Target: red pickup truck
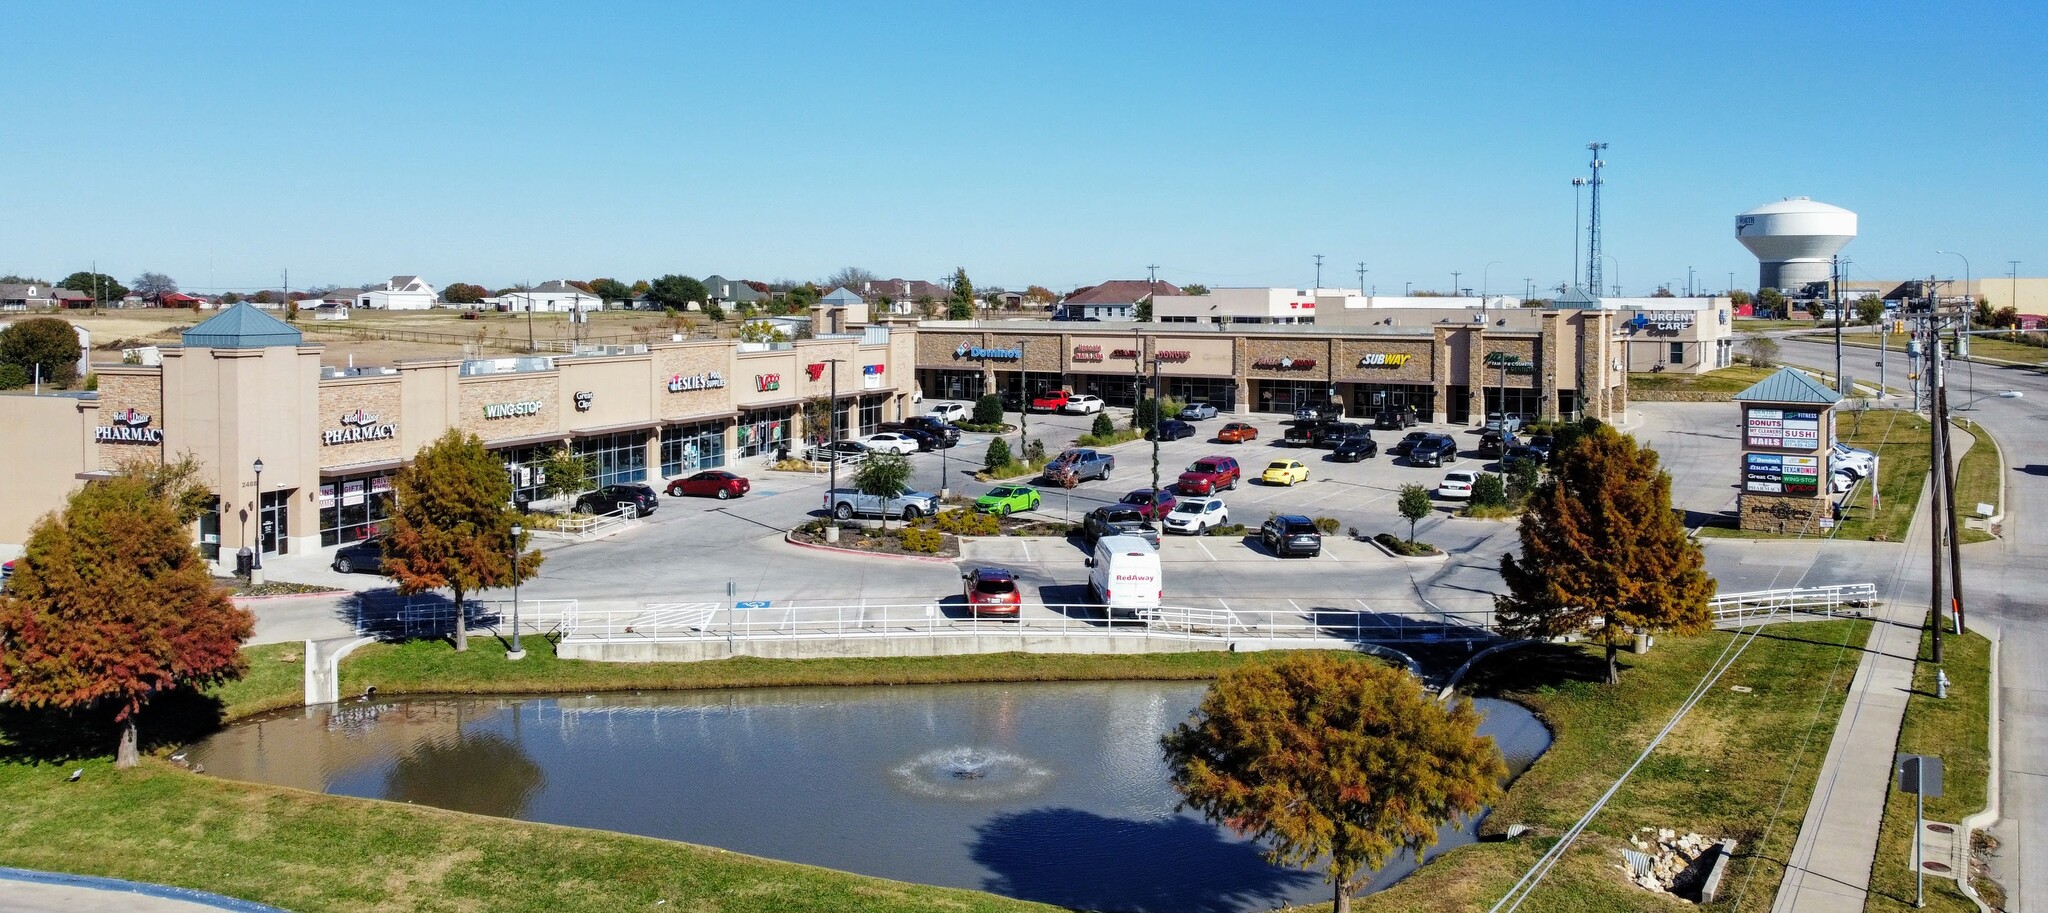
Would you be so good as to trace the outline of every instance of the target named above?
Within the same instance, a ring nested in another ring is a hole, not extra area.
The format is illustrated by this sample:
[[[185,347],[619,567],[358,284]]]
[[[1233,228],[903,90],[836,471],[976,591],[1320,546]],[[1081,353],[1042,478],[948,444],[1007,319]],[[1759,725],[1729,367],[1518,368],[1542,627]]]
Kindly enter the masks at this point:
[[[1179,492],[1192,495],[1207,495],[1217,491],[1235,488],[1240,481],[1241,471],[1238,461],[1228,456],[1212,456],[1195,461],[1178,478],[1176,487]]]
[[[1066,405],[1071,395],[1070,391],[1063,389],[1048,392],[1031,400],[1031,407],[1033,411],[1048,412],[1056,411]]]

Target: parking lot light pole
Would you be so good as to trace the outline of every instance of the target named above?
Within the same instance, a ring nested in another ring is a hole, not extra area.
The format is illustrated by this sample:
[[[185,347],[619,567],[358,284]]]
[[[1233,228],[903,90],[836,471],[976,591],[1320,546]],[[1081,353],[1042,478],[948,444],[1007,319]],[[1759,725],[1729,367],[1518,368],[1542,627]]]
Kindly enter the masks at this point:
[[[825,447],[829,474],[828,488],[825,498],[825,506],[829,518],[832,508],[832,492],[836,487],[838,453],[836,449],[837,437],[837,398],[836,387],[838,366],[844,359],[824,359],[830,372],[828,410],[828,434]]]
[[[520,525],[515,523],[510,530],[511,537],[510,550],[513,598],[513,623],[511,651],[507,654],[507,661],[523,660],[526,654],[523,649],[520,634],[521,621],[519,591],[520,576],[518,563],[520,556],[521,539],[525,529]]]
[[[253,463],[256,493],[255,500],[256,518],[258,522],[258,534],[252,559],[251,584],[261,584],[263,581],[261,556],[264,545],[264,501],[261,477],[264,467],[263,461],[258,457]]]
[[[1027,418],[1030,394],[1028,379],[1028,362],[1025,356],[1027,339],[1020,337],[1018,341],[1019,385],[1020,396],[1019,403],[1019,443],[1017,453],[1022,461],[1029,462],[1025,456],[1027,449],[1028,422]]]

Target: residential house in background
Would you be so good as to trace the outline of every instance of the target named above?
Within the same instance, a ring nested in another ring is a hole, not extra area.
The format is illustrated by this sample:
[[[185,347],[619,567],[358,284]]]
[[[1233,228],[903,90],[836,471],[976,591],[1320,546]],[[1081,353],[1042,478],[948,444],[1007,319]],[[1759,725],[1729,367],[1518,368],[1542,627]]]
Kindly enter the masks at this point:
[[[157,296],[155,303],[157,307],[202,310],[212,309],[215,305],[208,299],[179,292],[168,292]]]
[[[433,307],[438,296],[438,289],[416,276],[401,275],[393,277],[380,288],[365,289],[355,300],[355,307],[391,310],[424,310]]]
[[[706,290],[708,303],[714,303],[724,307],[731,307],[743,303],[759,305],[768,299],[768,295],[739,280],[730,280],[718,275],[712,275],[701,281]]]
[[[0,284],[0,311],[21,311],[37,309],[51,306],[54,302],[50,287],[33,284]]]
[[[1181,289],[1170,282],[1143,280],[1112,280],[1097,285],[1076,289],[1064,298],[1054,315],[1054,319],[1073,320],[1136,321],[1138,303],[1147,301],[1154,295],[1181,295]]]
[[[942,284],[919,280],[888,279],[863,282],[858,294],[870,307],[871,313],[918,316],[918,299],[927,296],[941,309],[951,293],[950,288]],[[885,307],[881,303],[884,298],[889,300]]]
[[[566,279],[545,282],[526,292],[509,292],[501,296],[493,296],[483,299],[482,306],[515,312],[526,312],[529,308],[536,313],[550,313],[601,310],[603,303],[601,297],[570,284]]]
[[[93,304],[92,294],[61,288],[50,288],[49,294],[55,304],[60,307],[69,309],[78,308],[90,308]]]

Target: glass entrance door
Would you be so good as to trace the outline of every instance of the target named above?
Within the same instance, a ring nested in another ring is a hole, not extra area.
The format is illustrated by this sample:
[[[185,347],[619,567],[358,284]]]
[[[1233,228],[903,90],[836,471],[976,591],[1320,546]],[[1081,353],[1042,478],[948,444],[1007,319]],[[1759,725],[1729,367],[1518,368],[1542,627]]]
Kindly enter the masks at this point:
[[[262,505],[259,512],[258,546],[261,554],[285,554],[288,542],[288,514],[291,491],[273,491],[262,494]]]

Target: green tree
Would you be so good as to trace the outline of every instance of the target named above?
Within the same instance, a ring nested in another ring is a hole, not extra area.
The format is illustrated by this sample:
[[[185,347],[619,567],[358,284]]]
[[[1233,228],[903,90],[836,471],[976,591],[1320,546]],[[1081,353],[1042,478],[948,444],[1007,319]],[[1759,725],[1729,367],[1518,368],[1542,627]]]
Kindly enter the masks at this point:
[[[592,480],[596,469],[595,456],[578,455],[566,445],[558,445],[544,453],[538,463],[541,479],[538,489],[544,498],[571,498],[595,487]]]
[[[223,305],[231,305],[242,302],[243,298],[239,293],[230,291],[219,295],[219,303]]]
[[[963,267],[959,267],[950,281],[950,294],[947,300],[947,320],[967,320],[973,318],[976,299],[974,286]]]
[[[718,302],[705,301],[703,305],[703,312],[708,320],[714,323],[723,322],[726,316],[724,309]]]
[[[985,394],[976,400],[971,420],[978,425],[994,425],[999,424],[1003,421],[1004,410],[1001,396],[996,394]]]
[[[1756,299],[1758,316],[1779,319],[1789,319],[1788,300],[1780,291],[1774,288],[1764,288],[1759,291]]]
[[[881,498],[885,502],[900,495],[908,489],[913,469],[908,457],[901,453],[887,451],[872,454],[862,461],[854,475],[853,484],[863,494]],[[882,529],[886,532],[888,525],[887,510],[882,512]]]
[[[736,338],[743,342],[770,343],[789,342],[792,338],[787,331],[774,324],[757,321],[742,324],[736,334]]]
[[[990,441],[984,457],[984,469],[993,470],[1009,464],[1013,461],[1011,450],[1004,438],[998,437]]]
[[[1097,412],[1092,423],[1090,434],[1098,438],[1105,440],[1114,436],[1116,432],[1113,419],[1105,412]]]
[[[447,587],[452,591],[454,603],[454,647],[459,652],[467,650],[467,596],[483,589],[510,585],[514,578],[513,552],[518,550],[517,579],[531,579],[544,559],[538,551],[525,551],[527,533],[515,541],[510,531],[518,516],[508,505],[513,489],[501,460],[486,450],[479,437],[451,428],[438,439],[420,450],[412,462],[395,475],[384,549],[384,572],[405,596]]]
[[[287,302],[285,312],[285,318],[287,322],[295,323],[299,317],[300,311],[299,301],[296,298]]]
[[[82,352],[75,329],[68,321],[54,317],[33,317],[13,322],[0,331],[0,363],[18,366],[26,376],[35,377],[39,368],[42,381],[48,384],[66,385],[76,379],[76,364]]]
[[[1133,426],[1143,430],[1150,431],[1161,417],[1170,418],[1177,415],[1185,404],[1177,398],[1169,396],[1162,401],[1152,398],[1141,399],[1134,409]]]
[[[1438,830],[1448,821],[1474,815],[1498,799],[1507,769],[1491,737],[1478,734],[1481,716],[1464,696],[1447,705],[1435,699],[1408,673],[1370,659],[1317,652],[1243,665],[1219,675],[1190,719],[1162,738],[1162,749],[1182,806],[1269,844],[1267,861],[1306,869],[1324,865],[1337,913],[1349,913],[1352,896],[1372,872],[1404,852],[1418,857],[1436,843]]]
[[[95,306],[103,306],[111,302],[117,303],[127,295],[129,290],[107,274],[81,271],[69,275],[59,283],[60,287],[95,296]]]
[[[1537,461],[1524,459],[1513,462],[1508,468],[1506,492],[1509,501],[1520,506],[1534,491],[1541,481],[1541,470]]]
[[[1978,297],[1973,310],[1972,322],[1980,326],[1993,326],[1996,312],[1986,297]]]
[[[0,390],[16,389],[28,386],[32,383],[32,377],[18,365],[0,363]]]
[[[667,274],[653,281],[648,293],[652,300],[661,305],[686,311],[691,303],[707,304],[708,293],[701,281],[687,275]]]
[[[1430,515],[1434,507],[1429,490],[1421,484],[1410,483],[1402,486],[1397,503],[1398,514],[1410,522],[1410,535],[1406,540],[1412,545],[1415,541],[1417,522]]]
[[[1803,309],[1811,319],[1817,321],[1821,319],[1825,311],[1825,307],[1822,301],[1818,299],[1813,299],[1805,302]]]
[[[1199,284],[1189,284],[1181,287],[1181,294],[1191,296],[1200,296],[1207,295],[1211,292],[1205,285]]]
[[[1883,301],[1874,295],[1867,295],[1856,302],[1855,306],[1858,323],[1865,325],[1874,325],[1883,317],[1885,309]]]
[[[1029,285],[1023,294],[1024,300],[1028,304],[1043,308],[1050,307],[1059,297],[1049,289],[1038,285]]]
[[[938,312],[938,306],[936,300],[929,294],[919,295],[916,300],[919,316],[924,319],[932,319]]]
[[[1711,625],[1708,603],[1716,586],[1703,569],[1703,553],[1670,505],[1670,476],[1660,470],[1658,453],[1605,426],[1579,438],[1531,499],[1520,523],[1521,556],[1503,555],[1500,566],[1509,593],[1495,597],[1501,631],[1525,637],[1553,637],[1592,631],[1606,644],[1609,684],[1618,683],[1617,649],[1637,631],[1696,633]]]
[[[111,711],[120,730],[116,766],[129,767],[137,762],[136,716],[150,700],[172,691],[200,688],[241,677],[244,667],[237,650],[253,631],[253,615],[237,607],[214,583],[175,504],[143,473],[127,469],[110,479],[89,483],[72,495],[63,513],[46,516],[34,526],[5,593],[0,595],[0,690],[9,691],[11,703],[30,708]]]
[[[441,291],[442,300],[452,304],[463,304],[472,305],[481,303],[488,294],[488,290],[481,286],[468,283],[456,282],[445,286]]]
[[[1752,297],[1747,291],[1736,289],[1726,293],[1732,305],[1737,308],[1752,303]]]
[[[1507,507],[1508,501],[1506,487],[1499,475],[1482,472],[1473,484],[1470,501],[1473,506],[1485,508]]]
[[[41,279],[13,274],[0,275],[0,284],[18,284],[40,286],[46,286],[51,284]]]
[[[830,420],[831,400],[825,396],[814,396],[803,401],[800,408],[806,439],[813,443],[823,443],[827,441],[830,430]]]
[[[1744,355],[1752,365],[1766,368],[1774,366],[1778,358],[1780,349],[1779,343],[1772,337],[1759,333],[1750,333],[1745,336],[1742,345]]]
[[[1135,309],[1135,322],[1146,323],[1153,322],[1153,302],[1148,296],[1145,300],[1137,302]]]

